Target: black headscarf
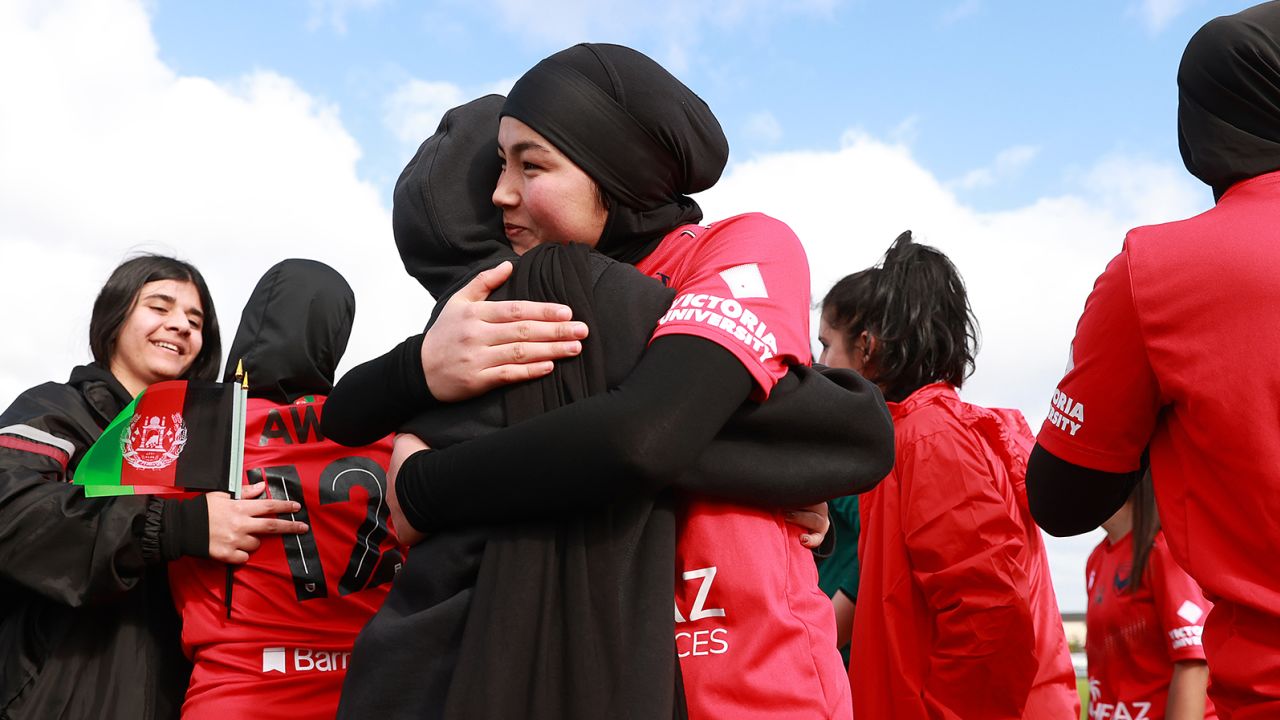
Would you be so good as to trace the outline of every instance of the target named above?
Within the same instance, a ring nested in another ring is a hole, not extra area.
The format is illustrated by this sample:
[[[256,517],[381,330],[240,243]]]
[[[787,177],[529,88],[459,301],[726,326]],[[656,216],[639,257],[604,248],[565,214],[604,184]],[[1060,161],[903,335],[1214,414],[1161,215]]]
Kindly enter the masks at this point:
[[[1207,23],[1189,41],[1178,71],[1179,102],[1178,115],[1179,146],[1187,170],[1214,189],[1215,198],[1220,198],[1233,183],[1280,169],[1280,2],[1267,2],[1232,15],[1219,17]]]
[[[237,363],[242,358],[249,377],[249,394],[283,404],[311,394],[327,394],[332,390],[335,371],[348,343],[355,311],[355,298],[352,290],[342,275],[329,266],[314,260],[289,259],[273,265],[258,282],[246,303],[230,352],[225,381],[233,381]]]
[[[597,249],[612,258],[633,264],[648,255],[667,232],[683,224],[698,222],[703,215],[696,202],[686,195],[710,188],[719,178],[728,159],[728,144],[720,125],[704,101],[653,60],[633,49],[611,44],[579,44],[548,57],[526,72],[512,88],[501,112],[521,121],[546,138],[594,180],[610,199],[609,217]]]
[[[499,178],[501,163],[495,148],[499,114],[505,100],[499,95],[487,95],[450,110],[443,117],[435,133],[425,141],[401,173],[394,188],[392,220],[395,240],[406,270],[437,299],[478,270],[515,256],[505,238],[501,215],[489,200]]]

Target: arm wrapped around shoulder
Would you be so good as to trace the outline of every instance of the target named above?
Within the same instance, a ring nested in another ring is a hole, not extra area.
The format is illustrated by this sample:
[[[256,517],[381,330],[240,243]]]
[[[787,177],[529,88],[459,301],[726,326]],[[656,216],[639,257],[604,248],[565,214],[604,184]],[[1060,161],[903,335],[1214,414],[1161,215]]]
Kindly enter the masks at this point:
[[[676,485],[681,488],[763,507],[792,507],[812,504],[873,489],[892,469],[894,461],[894,438],[892,420],[879,389],[853,371],[822,367],[793,366],[764,403],[746,403],[703,452],[696,464]]]

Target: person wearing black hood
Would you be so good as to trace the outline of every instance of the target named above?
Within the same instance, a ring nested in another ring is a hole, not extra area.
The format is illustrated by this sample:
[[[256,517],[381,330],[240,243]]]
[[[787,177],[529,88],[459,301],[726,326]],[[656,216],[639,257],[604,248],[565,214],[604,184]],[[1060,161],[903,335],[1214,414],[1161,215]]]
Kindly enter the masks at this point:
[[[396,490],[409,524],[433,533],[477,524],[557,517],[599,506],[629,492],[651,494],[682,479],[749,395],[761,400],[789,370],[807,365],[807,267],[799,243],[784,225],[761,215],[744,216],[707,228],[691,224],[701,217],[696,204],[684,194],[713,184],[725,162],[724,136],[704,103],[647,57],[618,46],[581,45],[552,57],[524,76],[503,106],[498,135],[505,162],[493,198],[502,211],[509,247],[523,254],[519,270],[573,239],[618,259],[638,262],[641,271],[675,290],[676,302],[637,367],[616,387],[522,421],[510,428],[435,452],[414,454],[412,440],[401,438],[393,462],[408,455]],[[676,651],[681,657],[690,714],[739,716],[784,711],[819,717],[846,717],[850,711],[847,682],[834,646],[831,603],[819,592],[811,558],[791,556],[803,550],[781,511],[751,510],[740,504],[684,499],[676,568],[667,563],[666,602],[676,593]],[[402,345],[402,372],[370,372],[366,389],[399,375],[405,388],[419,385],[418,403],[437,391],[432,370],[463,362],[456,375],[470,374],[467,345],[433,340],[467,335],[468,314],[480,316],[472,291],[496,275],[490,270],[444,302],[420,352]],[[858,458],[827,477],[845,489],[809,498],[809,502],[872,486],[887,470],[892,454],[891,430],[878,394],[859,379],[863,402],[850,416],[865,424],[845,438]],[[739,454],[760,460],[754,472],[772,472],[773,486],[753,499],[766,505],[790,484],[788,457],[804,475],[805,457],[788,455],[783,443],[771,448],[765,436],[738,445]],[[559,105],[563,115],[546,120],[545,128],[581,121],[582,128],[563,127],[565,146],[578,137],[587,143],[580,161],[561,152],[549,137],[508,133],[515,111],[533,117],[548,105]],[[499,675],[460,670],[463,694],[483,704],[486,678],[491,695]],[[515,681],[564,681],[559,676],[519,667],[500,676],[502,685]],[[591,638],[603,655],[632,628],[613,626]],[[608,716],[662,717],[622,705],[604,688]],[[579,608],[538,597],[548,620]],[[463,703],[455,708],[459,717],[502,717]],[[566,76],[580,102],[554,96]],[[341,424],[354,431],[366,415],[355,412]],[[611,95],[625,92],[635,101],[628,111]],[[619,131],[630,142],[644,147],[617,150]],[[525,709],[531,716],[558,717],[540,706]],[[655,653],[672,657],[670,634]],[[505,658],[490,655],[490,667],[500,669]],[[666,633],[671,631],[671,605],[666,605]],[[593,80],[564,64],[581,65]],[[437,456],[448,465],[431,467]],[[465,631],[473,634],[474,613]]]
[[[288,518],[308,523],[309,531],[279,543],[268,539],[234,574],[230,594],[224,588],[225,564],[189,557],[171,565],[171,589],[183,624],[183,649],[195,665],[181,714],[187,720],[251,717],[333,718],[355,635],[382,603],[403,560],[403,550],[389,527],[385,476],[391,448],[390,436],[360,448],[346,448],[326,439],[320,429],[326,398],[352,329],[356,298],[344,278],[329,266],[312,260],[288,259],[268,269],[251,293],[230,351],[226,382],[234,381],[234,367],[242,361],[249,380],[244,465],[248,484],[266,481],[271,497],[301,504]]]
[[[1198,632],[1199,608],[1180,608],[1188,627],[1176,629],[1175,643],[1203,643],[1210,673],[1209,695],[1222,718],[1280,717],[1280,579],[1273,562],[1280,554],[1280,531],[1275,521],[1280,492],[1280,366],[1280,327],[1264,314],[1280,306],[1280,104],[1280,2],[1269,2],[1208,22],[1189,41],[1177,74],[1179,144],[1186,169],[1213,189],[1216,206],[1188,220],[1131,230],[1121,251],[1097,280],[1077,326],[1067,373],[1055,391],[1050,411],[1028,464],[1027,485],[1032,512],[1042,527],[1056,536],[1078,534],[1098,526],[1120,508],[1148,465],[1169,550],[1215,604]]]

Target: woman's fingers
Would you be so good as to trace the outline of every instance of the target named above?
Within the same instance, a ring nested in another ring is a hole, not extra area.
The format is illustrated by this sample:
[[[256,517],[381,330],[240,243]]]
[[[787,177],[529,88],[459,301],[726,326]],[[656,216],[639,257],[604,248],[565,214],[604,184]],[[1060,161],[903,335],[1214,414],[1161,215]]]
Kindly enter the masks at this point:
[[[572,321],[571,309],[561,304],[526,301],[489,302],[486,298],[510,276],[512,264],[504,263],[497,267],[479,274],[451,298],[424,337],[421,358],[424,376],[431,393],[440,401],[455,402],[477,396],[504,384],[540,377],[550,372],[549,361],[576,355],[581,352],[581,340],[589,331],[584,323]]]
[[[302,508],[297,502],[272,499],[250,499],[234,500],[222,493],[210,493],[207,498],[209,521],[209,554],[211,558],[234,564],[246,563],[250,553],[261,545],[260,535],[304,534],[310,529],[306,524],[289,518]],[[255,498],[263,493],[265,482],[247,487],[244,496]]]
[[[793,510],[783,513],[786,521],[801,528],[805,531],[800,538],[802,546],[811,549],[819,547],[830,528],[828,509],[825,502],[805,508]]]

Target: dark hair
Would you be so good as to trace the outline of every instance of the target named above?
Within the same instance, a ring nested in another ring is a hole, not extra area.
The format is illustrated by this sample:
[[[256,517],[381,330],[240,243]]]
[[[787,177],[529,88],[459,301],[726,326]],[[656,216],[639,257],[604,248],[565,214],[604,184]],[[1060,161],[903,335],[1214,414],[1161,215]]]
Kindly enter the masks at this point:
[[[863,374],[881,387],[887,400],[899,402],[926,384],[943,381],[959,387],[972,372],[978,343],[977,326],[961,275],[945,254],[931,247],[914,243],[909,229],[897,237],[878,265],[848,276],[836,283],[822,301],[822,316],[833,329],[844,334],[848,348],[864,330],[876,341],[870,354]]]
[[[1155,537],[1161,528],[1161,524],[1155,501],[1153,483],[1149,467],[1136,484],[1131,494],[1132,530],[1132,556],[1129,592],[1134,592],[1142,583]]]
[[[138,294],[146,283],[162,280],[174,280],[192,283],[196,288],[201,302],[203,314],[201,350],[182,379],[216,380],[221,362],[220,333],[214,304],[204,279],[197,269],[189,263],[166,256],[146,254],[127,260],[116,267],[100,291],[94,303],[89,328],[90,348],[96,363],[109,369],[121,328],[136,303]]]

